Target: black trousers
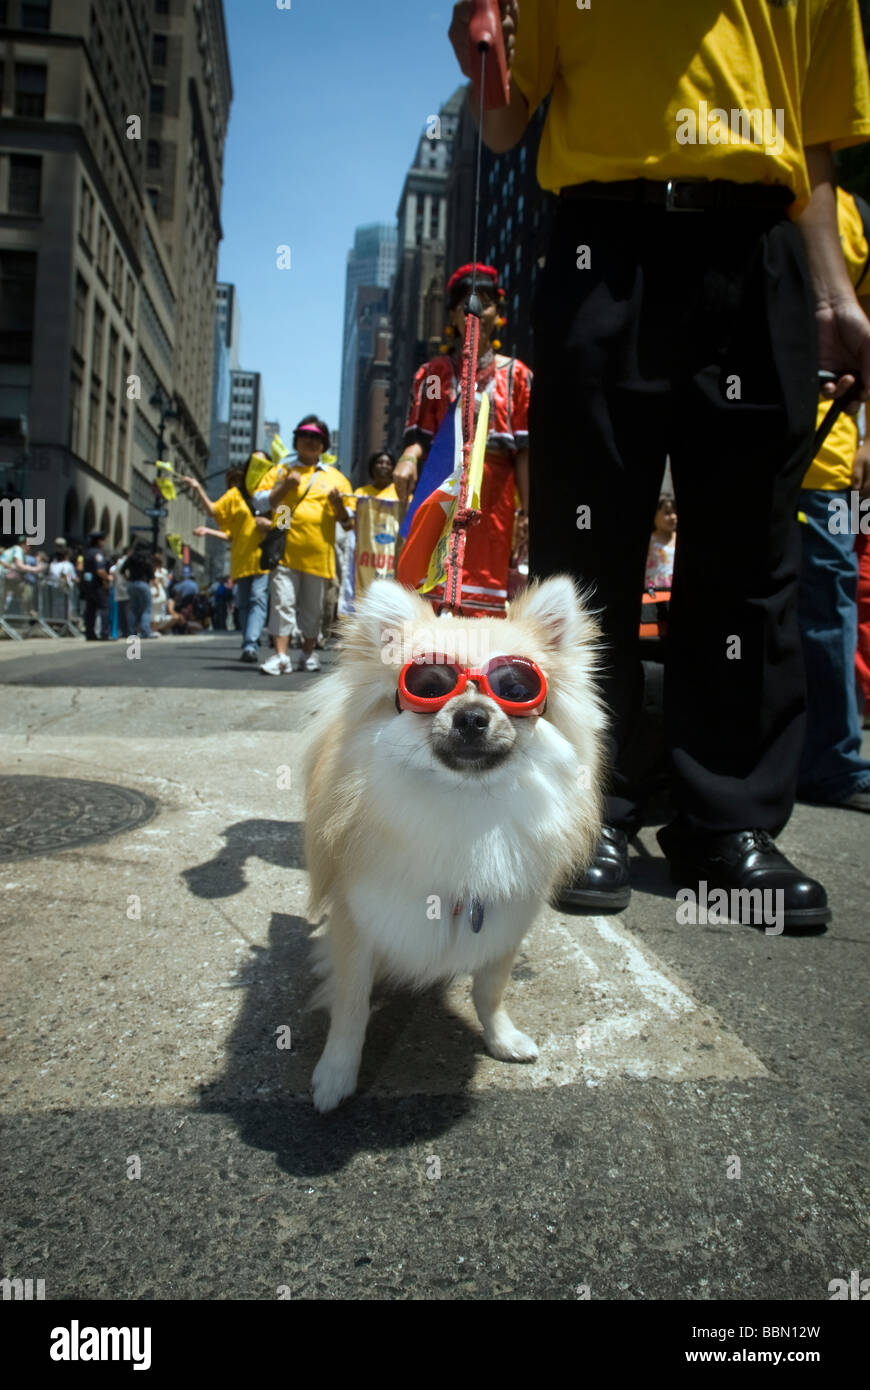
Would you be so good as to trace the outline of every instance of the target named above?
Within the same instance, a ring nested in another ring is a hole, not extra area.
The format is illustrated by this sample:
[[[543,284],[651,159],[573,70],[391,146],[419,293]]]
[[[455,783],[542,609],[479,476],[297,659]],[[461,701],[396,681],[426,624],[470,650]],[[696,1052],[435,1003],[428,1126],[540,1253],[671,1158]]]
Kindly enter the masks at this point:
[[[780,212],[752,209],[676,212],[611,202],[561,200],[534,309],[535,371],[530,424],[530,569],[535,577],[566,571],[587,587],[603,628],[603,693],[612,713],[608,821],[631,831],[641,820],[637,794],[621,765],[621,753],[636,716],[642,686],[637,632],[646,556],[666,458],[670,454],[678,519],[677,547],[665,681],[665,720],[678,818],[690,830],[721,832],[753,827],[778,832],[791,813],[804,734],[805,695],[796,604],[800,541],[796,515],[801,479],[809,464],[818,390],[813,297],[800,233]],[[590,268],[578,269],[583,247],[589,246]]]
[[[85,635],[87,640],[92,640],[96,637],[95,628],[97,615],[100,620],[100,638],[107,639],[109,635],[109,591],[103,588],[89,592],[85,597]]]

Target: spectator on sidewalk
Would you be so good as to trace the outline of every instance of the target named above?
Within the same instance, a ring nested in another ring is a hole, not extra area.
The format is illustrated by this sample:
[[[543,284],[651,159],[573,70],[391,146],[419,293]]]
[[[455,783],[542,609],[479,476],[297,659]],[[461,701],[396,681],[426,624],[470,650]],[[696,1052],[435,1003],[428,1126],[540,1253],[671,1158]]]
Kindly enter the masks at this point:
[[[122,572],[123,566],[128,556],[132,553],[133,547],[128,545],[119,555],[109,571],[112,582],[112,589],[115,607],[115,622],[112,629],[112,635],[124,638],[128,637],[128,611],[129,595],[127,579]]]
[[[671,589],[672,585],[676,545],[677,515],[672,496],[662,495],[659,500],[655,515],[654,525],[649,544],[645,576],[645,589],[659,591]]]
[[[128,595],[127,630],[125,635],[138,635],[149,640],[154,635],[152,628],[152,586],[155,576],[153,559],[146,544],[135,544],[120,566],[120,573],[126,582]]]
[[[825,397],[870,385],[870,325],[855,297],[838,244],[832,151],[870,139],[870,85],[857,0],[654,5],[638,0],[580,11],[545,0],[501,0],[511,72],[510,105],[484,113],[483,139],[497,153],[517,145],[533,112],[552,94],[539,148],[538,180],[559,199],[535,303],[535,388],[531,410],[530,569],[535,577],[566,571],[594,590],[607,662],[602,691],[612,714],[605,824],[595,859],[558,900],[581,911],[619,911],[631,897],[627,838],[642,822],[642,804],[622,756],[638,718],[641,691],[637,635],[649,534],[665,458],[669,454],[680,526],[671,605],[664,701],[677,818],[657,834],[675,881],[684,886],[781,891],[783,928],[821,925],[831,918],[824,887],[784,859],[773,841],[792,813],[805,730],[803,673],[797,607],[800,484],[809,464],[820,368],[837,374]],[[467,0],[455,5],[449,38],[466,75],[471,75]],[[714,519],[723,478],[732,497],[751,498],[737,531]]]
[[[288,648],[292,634],[297,626],[303,637],[302,670],[318,672],[321,663],[314,649],[321,623],[324,584],[336,576],[335,547],[336,522],[346,526],[352,521],[344,501],[352,492],[348,479],[337,469],[322,462],[321,455],[329,447],[330,437],[327,425],[315,415],[307,415],[297,426],[293,436],[294,460],[271,469],[261,480],[254,500],[258,507],[266,500],[276,522],[290,525],[283,557],[271,576],[269,632],[274,636],[275,654],[259,667],[266,675],[279,675],[293,670]]]

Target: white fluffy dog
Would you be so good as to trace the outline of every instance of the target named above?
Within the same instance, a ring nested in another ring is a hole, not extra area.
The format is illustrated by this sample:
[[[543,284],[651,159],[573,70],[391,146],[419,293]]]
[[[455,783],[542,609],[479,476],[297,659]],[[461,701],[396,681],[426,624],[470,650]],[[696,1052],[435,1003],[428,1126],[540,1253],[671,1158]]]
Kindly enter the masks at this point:
[[[340,669],[318,688],[313,738],[307,756],[306,855],[311,882],[310,919],[329,918],[326,933],[316,939],[316,969],[323,979],[313,1002],[331,1010],[327,1042],[313,1075],[314,1106],[329,1112],[355,1090],[374,980],[381,976],[419,989],[464,972],[473,975],[473,998],[489,1053],[505,1061],[535,1061],[536,1043],[513,1025],[502,1001],[514,958],[540,907],[577,866],[590,863],[600,829],[599,764],[604,718],[593,685],[597,624],[584,610],[571,580],[560,576],[531,587],[512,605],[508,620],[435,618],[431,605],[393,581],[375,582],[349,627]]]

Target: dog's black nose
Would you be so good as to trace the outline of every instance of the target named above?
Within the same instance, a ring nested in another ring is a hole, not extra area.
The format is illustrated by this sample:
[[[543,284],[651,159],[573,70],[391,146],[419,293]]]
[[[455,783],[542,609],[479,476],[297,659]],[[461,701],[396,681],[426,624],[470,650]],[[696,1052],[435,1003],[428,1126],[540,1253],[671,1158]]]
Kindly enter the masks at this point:
[[[475,739],[481,736],[487,728],[489,723],[489,713],[481,707],[469,707],[456,712],[453,717],[453,728],[462,738],[468,740]]]

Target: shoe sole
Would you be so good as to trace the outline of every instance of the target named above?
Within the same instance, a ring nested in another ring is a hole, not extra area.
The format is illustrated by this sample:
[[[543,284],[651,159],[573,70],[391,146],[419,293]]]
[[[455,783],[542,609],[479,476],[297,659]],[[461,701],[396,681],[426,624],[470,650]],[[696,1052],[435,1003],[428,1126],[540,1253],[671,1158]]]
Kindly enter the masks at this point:
[[[783,914],[783,929],[799,926],[822,925],[829,923],[832,918],[832,910],[828,907],[821,908],[793,909]],[[675,863],[670,869],[670,879],[675,885],[696,891],[698,883],[704,878],[703,874],[694,869],[688,869]],[[738,890],[735,886],[704,880],[707,884],[708,891],[723,891],[730,895],[731,891],[750,891]],[[762,928],[766,925],[763,921],[751,921],[743,922],[739,917],[735,922],[729,915],[725,920],[732,925],[742,925]]]
[[[608,915],[622,911],[628,906],[631,898],[631,887],[609,892],[592,890],[563,892],[554,901],[554,905],[558,910],[597,912]]]

